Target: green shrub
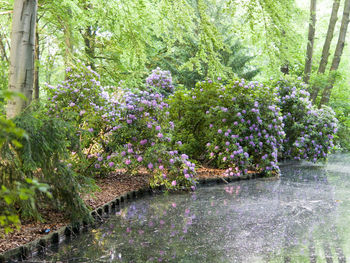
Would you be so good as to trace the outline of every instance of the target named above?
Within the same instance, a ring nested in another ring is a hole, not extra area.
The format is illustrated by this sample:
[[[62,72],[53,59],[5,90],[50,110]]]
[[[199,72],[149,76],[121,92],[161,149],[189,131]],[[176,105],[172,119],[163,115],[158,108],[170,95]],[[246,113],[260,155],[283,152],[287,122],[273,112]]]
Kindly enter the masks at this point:
[[[20,216],[24,218],[30,218],[41,219],[38,209],[44,207],[49,204],[53,208],[59,209],[67,214],[73,221],[88,216],[88,210],[79,195],[82,189],[80,182],[82,178],[77,175],[68,165],[70,157],[70,149],[76,142],[76,129],[68,123],[62,120],[48,117],[38,109],[35,111],[29,110],[18,116],[13,120],[17,127],[25,131],[27,135],[19,140],[21,147],[9,140],[4,143],[1,149],[1,184],[11,191],[15,188],[16,182],[22,184],[29,180],[37,180],[48,186],[53,199],[48,199],[46,194],[42,195],[40,192],[36,192],[34,197],[35,202],[30,199],[18,199],[13,205],[20,207]]]

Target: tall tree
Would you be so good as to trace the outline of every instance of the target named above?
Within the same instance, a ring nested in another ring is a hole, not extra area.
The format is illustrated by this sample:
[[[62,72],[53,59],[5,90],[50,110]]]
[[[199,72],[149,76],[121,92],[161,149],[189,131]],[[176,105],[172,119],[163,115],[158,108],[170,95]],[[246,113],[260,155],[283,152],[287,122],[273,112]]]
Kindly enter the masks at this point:
[[[338,12],[340,4],[340,0],[334,0],[330,19],[326,37],[323,48],[322,53],[322,55],[320,63],[318,70],[318,74],[324,74],[326,69],[330,52],[329,52],[334,33],[335,26],[338,18]],[[310,97],[314,104],[315,104],[316,99],[321,88],[316,86],[312,88],[311,96]]]
[[[10,59],[9,91],[22,92],[27,99],[25,102],[19,98],[14,99],[10,101],[7,106],[7,115],[10,119],[15,116],[23,110],[32,100],[34,64],[35,31],[36,25],[37,4],[37,0],[15,0],[14,5],[11,40]]]
[[[313,49],[315,36],[316,16],[316,0],[311,0],[310,3],[310,16],[309,27],[308,38],[307,51],[305,64],[304,75],[304,82],[307,83],[309,82],[311,71],[312,65]]]
[[[350,0],[345,0],[343,15],[341,23],[340,31],[338,40],[331,67],[330,72],[338,70],[341,59],[343,52],[345,41],[346,36],[349,22],[350,22],[349,18],[350,8]],[[320,103],[320,106],[328,103],[330,98],[331,93],[335,82],[335,77],[331,75],[330,83],[323,91]]]
[[[38,21],[37,22],[35,37],[35,48],[34,57],[35,61],[34,76],[34,85],[33,83],[34,91],[34,99],[38,100],[39,98],[40,89],[39,86],[39,74],[40,66],[39,68],[40,60],[40,51],[39,38]]]

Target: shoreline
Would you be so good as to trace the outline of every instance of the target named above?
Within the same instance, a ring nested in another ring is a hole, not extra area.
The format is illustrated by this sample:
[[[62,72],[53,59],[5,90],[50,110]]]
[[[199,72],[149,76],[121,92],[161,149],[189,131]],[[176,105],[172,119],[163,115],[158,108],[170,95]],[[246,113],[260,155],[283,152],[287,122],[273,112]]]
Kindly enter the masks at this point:
[[[72,226],[69,220],[65,219],[62,212],[51,214],[47,220],[57,220],[46,223],[31,222],[22,224],[20,230],[16,230],[4,238],[0,239],[0,263],[7,262],[7,260],[15,259],[24,260],[31,257],[34,253],[44,253],[46,248],[53,245],[57,245],[72,236],[79,234],[81,230],[88,228],[89,224],[82,222],[78,225]],[[95,220],[90,226],[92,226],[99,222],[103,222],[103,217],[109,217],[110,213],[115,211],[128,202],[140,198],[146,194],[160,193],[163,192],[162,186],[157,189],[150,189],[149,182],[150,175],[146,173],[141,173],[135,176],[124,174],[112,173],[104,178],[100,178],[96,179],[96,183],[101,190],[93,193],[93,195],[87,195],[82,197],[85,202],[92,210],[90,213]],[[246,176],[234,177],[227,177],[218,174],[225,172],[224,170],[218,169],[199,168],[197,176],[198,186],[208,186],[218,184],[227,184],[236,181],[253,179],[258,178],[278,179],[280,176],[268,177],[258,173],[250,172]],[[50,227],[50,233],[38,233],[39,229]]]

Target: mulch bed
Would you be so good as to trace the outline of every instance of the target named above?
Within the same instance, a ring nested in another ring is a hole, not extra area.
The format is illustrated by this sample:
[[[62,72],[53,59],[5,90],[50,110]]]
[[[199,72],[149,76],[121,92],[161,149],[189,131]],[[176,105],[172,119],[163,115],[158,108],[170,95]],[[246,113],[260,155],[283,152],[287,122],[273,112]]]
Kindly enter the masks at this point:
[[[143,171],[136,175],[132,176],[125,173],[121,170],[119,170],[114,173],[112,173],[106,177],[96,179],[96,184],[102,189],[90,195],[85,195],[82,197],[86,204],[93,209],[97,208],[123,194],[133,190],[137,190],[141,188],[149,185],[150,175]],[[47,210],[41,213],[45,221],[44,223],[31,221],[26,222],[22,222],[21,229],[7,235],[6,237],[0,235],[0,253],[32,241],[44,235],[46,229],[50,229],[50,232],[54,231],[70,223],[69,220],[62,213],[55,211]],[[222,177],[224,170],[207,168],[200,168],[196,170],[198,179]]]

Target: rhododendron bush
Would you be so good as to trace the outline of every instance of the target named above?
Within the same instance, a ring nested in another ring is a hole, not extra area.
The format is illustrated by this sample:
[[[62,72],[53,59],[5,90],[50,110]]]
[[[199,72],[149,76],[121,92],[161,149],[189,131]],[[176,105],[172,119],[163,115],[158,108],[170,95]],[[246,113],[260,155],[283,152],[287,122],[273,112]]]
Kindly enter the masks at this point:
[[[174,95],[171,106],[175,124],[178,129],[175,135],[184,140],[184,149],[191,149],[193,141],[203,143],[199,147],[204,148],[205,155],[201,160],[216,167],[227,168],[226,174],[232,176],[245,174],[250,170],[264,171],[269,174],[278,171],[277,159],[284,137],[283,125],[280,110],[276,105],[277,101],[273,89],[261,85],[255,82],[247,83],[243,80],[238,80],[226,85],[210,81],[198,83],[195,89],[188,91],[180,91]],[[193,131],[194,135],[187,141],[182,138],[191,132],[185,127],[190,127]],[[187,114],[192,114],[194,122],[192,127],[188,122]],[[191,108],[200,112],[191,112]],[[196,127],[201,127],[198,132]],[[211,103],[203,103],[204,100]],[[200,139],[196,140],[197,135]]]
[[[282,158],[287,159],[306,160],[314,162],[321,160],[325,160],[334,146],[333,143],[334,135],[337,131],[337,120],[334,112],[331,108],[324,106],[320,109],[315,108],[309,99],[309,94],[306,90],[306,85],[298,81],[293,81],[281,80],[276,83],[279,99],[278,105],[281,107],[285,126],[286,137],[284,141],[283,153]]]
[[[174,92],[174,87],[172,81],[172,77],[170,71],[166,71],[162,70],[158,67],[158,68],[154,69],[150,75],[146,78],[146,83],[149,90],[153,92],[159,93],[166,97],[167,97]]]
[[[188,188],[194,185],[195,165],[189,160],[187,155],[171,149],[173,124],[168,118],[168,104],[163,101],[163,94],[145,91],[132,92],[123,88],[102,87],[99,81],[99,76],[91,69],[81,65],[77,68],[67,70],[67,80],[56,87],[48,87],[47,92],[49,96],[48,113],[54,117],[61,118],[75,123],[78,127],[77,134],[81,141],[81,149],[72,149],[72,168],[81,173],[105,173],[117,169],[124,168],[129,172],[135,174],[142,168],[146,169],[152,174],[151,185],[156,186],[163,185],[170,189]]]

